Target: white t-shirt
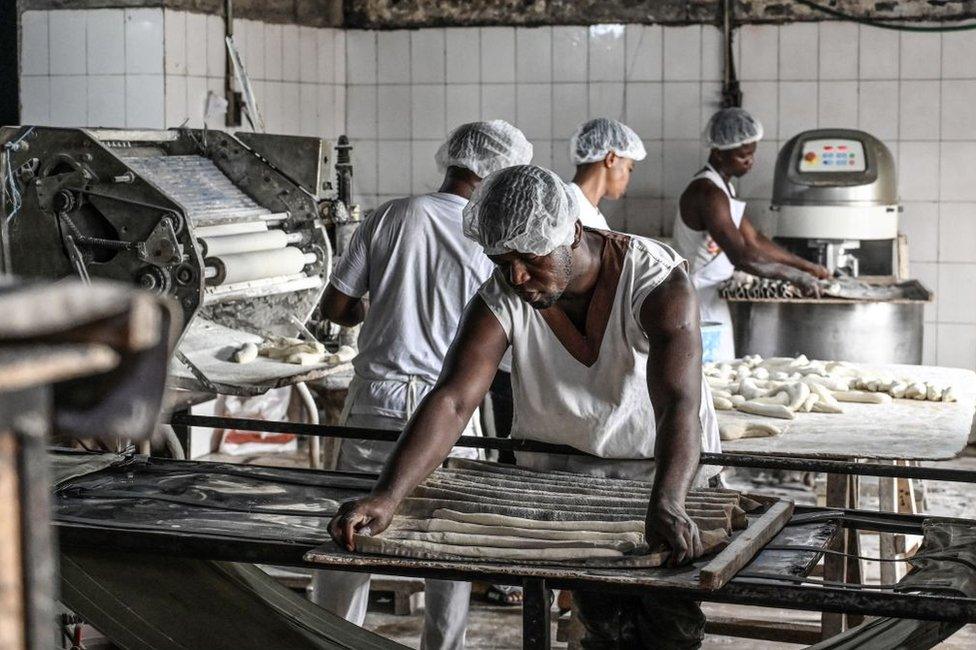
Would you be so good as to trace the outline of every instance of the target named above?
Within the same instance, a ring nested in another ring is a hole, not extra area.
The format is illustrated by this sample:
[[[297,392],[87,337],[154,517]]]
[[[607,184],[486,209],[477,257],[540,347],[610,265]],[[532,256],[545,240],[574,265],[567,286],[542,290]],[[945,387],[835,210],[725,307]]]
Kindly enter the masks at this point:
[[[380,415],[402,419],[407,413],[409,381],[417,394],[408,401],[419,403],[439,375],[449,346],[453,340],[464,308],[494,268],[479,245],[463,236],[462,211],[468,199],[449,193],[434,193],[386,202],[366,218],[354,234],[346,252],[339,260],[330,281],[338,290],[352,297],[370,296],[369,310],[358,339],[359,353],[353,362],[357,380],[357,394],[349,413]]]
[[[611,230],[604,216],[597,207],[593,205],[585,195],[580,187],[575,183],[570,183],[569,186],[575,194],[580,206],[579,220],[582,222],[583,226],[601,230]]]
[[[644,299],[683,261],[673,249],[653,240],[603,231],[605,238],[602,275],[591,299],[586,338],[575,357],[556,333],[551,308],[548,317],[519,298],[496,271],[478,292],[500,322],[510,342],[513,361],[512,377],[514,401],[513,437],[567,445],[605,459],[649,459],[654,457],[655,417],[646,382],[649,342],[639,320]],[[719,433],[710,391],[702,375],[700,413],[704,451],[720,451]],[[609,273],[605,270],[616,263],[621,270],[615,286],[599,287]],[[609,311],[601,342],[597,330],[591,330],[588,323]]]

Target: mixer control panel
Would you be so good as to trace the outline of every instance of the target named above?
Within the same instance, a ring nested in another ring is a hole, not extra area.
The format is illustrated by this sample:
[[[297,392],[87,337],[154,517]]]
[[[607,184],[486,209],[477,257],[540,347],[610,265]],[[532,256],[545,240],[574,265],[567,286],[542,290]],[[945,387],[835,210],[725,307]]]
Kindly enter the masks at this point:
[[[859,140],[847,139],[812,139],[803,143],[799,162],[799,171],[816,173],[821,172],[843,173],[856,172],[865,172],[866,166],[863,143]]]

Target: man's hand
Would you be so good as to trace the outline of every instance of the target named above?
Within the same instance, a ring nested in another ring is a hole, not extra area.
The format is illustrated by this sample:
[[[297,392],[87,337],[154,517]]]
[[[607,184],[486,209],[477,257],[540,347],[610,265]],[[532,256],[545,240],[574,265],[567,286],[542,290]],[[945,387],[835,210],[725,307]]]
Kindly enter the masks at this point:
[[[811,268],[807,270],[816,278],[821,280],[830,279],[832,276],[831,272],[825,267],[821,265],[817,264],[810,264]]]
[[[376,535],[382,532],[389,526],[397,506],[392,500],[385,497],[371,495],[364,498],[345,502],[340,507],[338,512],[329,523],[329,532],[335,542],[350,551],[355,551],[354,534]]]
[[[645,540],[650,548],[663,541],[671,548],[672,552],[666,565],[673,567],[692,560],[703,554],[703,550],[697,525],[687,514],[683,506],[679,504],[660,501],[650,507],[645,524]]]
[[[815,277],[807,272],[795,269],[791,269],[784,279],[799,287],[805,297],[819,298],[821,294],[821,290],[820,281]]]

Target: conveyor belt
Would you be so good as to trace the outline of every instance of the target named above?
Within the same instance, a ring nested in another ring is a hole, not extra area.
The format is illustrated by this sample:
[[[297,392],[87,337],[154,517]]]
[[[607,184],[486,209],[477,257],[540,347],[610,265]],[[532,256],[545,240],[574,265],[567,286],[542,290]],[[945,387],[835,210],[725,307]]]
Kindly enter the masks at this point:
[[[272,212],[260,206],[244,193],[206,157],[194,155],[177,155],[152,157],[128,157],[124,160],[136,171],[172,197],[182,205],[195,225],[209,225],[257,220]]]

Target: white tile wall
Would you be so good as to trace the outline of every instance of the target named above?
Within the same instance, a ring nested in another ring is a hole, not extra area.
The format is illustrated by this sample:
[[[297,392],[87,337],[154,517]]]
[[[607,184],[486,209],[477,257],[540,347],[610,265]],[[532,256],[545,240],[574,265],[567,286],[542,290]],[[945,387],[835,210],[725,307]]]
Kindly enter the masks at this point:
[[[127,73],[145,75],[145,74],[160,75],[164,73],[164,22],[162,12],[156,9],[127,9],[125,13],[125,65]]]
[[[377,34],[377,59],[378,63],[377,78],[378,83],[405,83],[410,81],[410,33],[405,31],[384,31]]]
[[[48,75],[50,71],[49,63],[50,57],[48,34],[48,12],[42,11],[24,11],[21,16],[20,75]]]
[[[660,81],[663,77],[663,30],[662,26],[628,25],[626,29],[625,77],[627,81]]]
[[[899,75],[899,32],[892,30],[876,28],[863,25],[860,27],[859,68],[859,79],[897,79]]]
[[[853,23],[830,21],[819,23],[819,78],[824,79],[857,79],[859,67],[858,59],[859,43],[859,26]]]
[[[776,26],[760,25],[746,25],[739,30],[740,56],[739,77],[744,80],[776,80],[778,76],[778,56],[779,30]]]
[[[459,83],[464,84],[480,82],[480,33],[478,29],[456,28],[447,28],[446,33],[446,77],[448,83]],[[353,31],[349,36],[350,39],[357,33]],[[353,52],[349,51],[346,57],[351,57]]]
[[[560,26],[552,28],[552,82],[582,82],[587,80],[588,52],[588,31],[586,27],[568,26]]]
[[[779,65],[779,78],[786,80],[814,80],[818,78],[819,42],[819,23],[793,23],[782,26],[779,31],[780,60]]]
[[[431,158],[447,132],[464,121],[500,117],[517,123],[535,143],[536,161],[569,176],[568,138],[582,120],[600,114],[621,117],[642,135],[649,157],[637,166],[628,196],[604,208],[612,222],[635,233],[669,234],[678,196],[704,157],[699,132],[720,98],[722,39],[714,26],[667,27],[639,25],[455,28],[374,32],[275,25],[244,19],[235,23],[235,38],[270,131],[326,135],[349,134],[354,143],[354,192],[366,208],[395,195],[435,190],[441,179]],[[896,156],[903,209],[901,230],[907,234],[913,273],[936,291],[939,299],[926,313],[925,360],[947,365],[976,366],[976,252],[976,187],[970,170],[976,155],[976,69],[971,65],[976,45],[966,34],[908,34],[835,22],[743,26],[738,30],[734,50],[746,106],[764,122],[767,137],[759,146],[755,170],[737,184],[756,223],[766,224],[775,156],[785,139],[815,126],[858,126],[885,140]],[[223,25],[218,18],[169,9],[31,11],[23,13],[21,51],[22,121],[65,125],[100,124],[136,126],[201,125],[208,91],[223,92]]]
[[[589,28],[588,77],[590,81],[618,82],[624,81],[625,29],[624,25],[595,25]]]
[[[442,83],[446,80],[445,71],[445,58],[446,38],[444,29],[417,30],[410,33],[410,44],[411,48],[409,61],[411,66],[411,82],[416,84],[423,83]]]
[[[665,30],[663,41],[665,66],[663,72],[665,80],[680,81],[692,81],[701,79],[701,29],[699,25],[669,28]]]
[[[941,35],[937,33],[926,33],[902,32],[900,36],[900,78],[905,79],[939,79],[941,74]]]
[[[489,27],[480,29],[481,73],[481,83],[510,83],[515,81],[515,29],[510,27]]]
[[[900,97],[899,114],[908,117],[900,122],[899,137],[903,140],[938,140],[940,129],[940,85],[938,81],[916,80],[903,80],[900,85]]]
[[[552,27],[540,27],[529,29],[516,29],[516,81],[523,83],[549,83],[552,79]]]
[[[160,9],[99,9],[86,11],[32,11],[23,13],[21,51],[21,122],[67,126],[99,126],[122,127],[135,125],[160,128],[164,123],[165,103],[162,91],[164,67],[164,12]]]

